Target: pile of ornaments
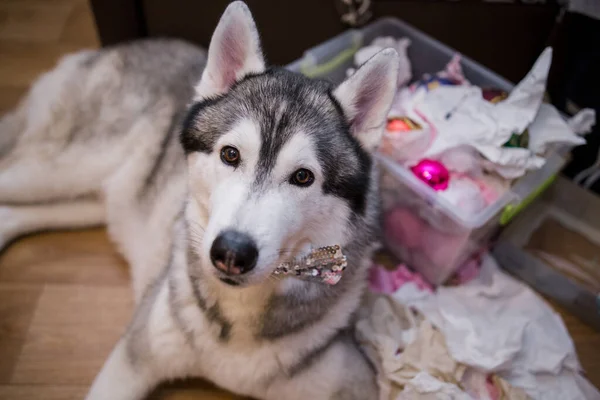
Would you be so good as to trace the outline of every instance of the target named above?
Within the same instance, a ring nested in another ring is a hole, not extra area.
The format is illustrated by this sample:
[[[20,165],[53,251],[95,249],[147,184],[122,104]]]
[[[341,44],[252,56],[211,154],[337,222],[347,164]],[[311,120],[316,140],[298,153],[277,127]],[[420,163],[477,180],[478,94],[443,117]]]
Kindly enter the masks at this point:
[[[526,77],[509,92],[493,87],[481,87],[471,84],[463,74],[460,55],[455,55],[442,71],[424,76],[410,84],[412,72],[409,54],[410,39],[383,37],[355,53],[355,65],[359,66],[383,48],[392,47],[400,54],[400,61],[397,93],[389,113],[380,152],[409,175],[383,169],[381,189],[383,202],[385,235],[388,246],[408,264],[416,268],[434,284],[449,277],[450,272],[439,271],[445,268],[452,270],[468,256],[480,251],[485,238],[474,240],[471,234],[472,224],[461,222],[476,220],[504,194],[509,191],[514,182],[529,171],[542,168],[548,156],[560,146],[576,146],[586,142],[580,135],[590,131],[595,121],[594,111],[586,109],[566,122],[556,109],[543,101],[552,55],[551,48],[545,49]],[[415,191],[414,182],[427,188]]]

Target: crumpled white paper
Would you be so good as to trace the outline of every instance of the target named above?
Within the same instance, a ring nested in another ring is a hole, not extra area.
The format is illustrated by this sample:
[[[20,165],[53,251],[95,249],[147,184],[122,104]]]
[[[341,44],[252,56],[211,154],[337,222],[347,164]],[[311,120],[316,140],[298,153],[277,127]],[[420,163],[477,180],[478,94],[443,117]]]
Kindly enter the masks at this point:
[[[495,111],[495,118],[501,124],[501,129],[499,133],[501,144],[506,142],[514,132],[523,132],[528,125],[533,121],[542,102],[545,92],[547,79],[552,60],[552,50],[549,46],[541,54],[525,78],[518,83],[509,94],[508,98],[501,102],[496,104]]]
[[[410,284],[403,285],[393,296],[400,303],[414,306],[444,334],[451,356],[458,361],[489,372],[495,372],[514,386],[523,388],[532,399],[549,400],[567,400],[600,399],[600,393],[579,375],[580,367],[573,343],[560,317],[536,294],[528,287],[501,271],[492,256],[485,256],[480,276],[468,283],[457,287],[440,287],[435,294],[420,291]]]
[[[421,126],[420,130],[393,134],[386,132],[382,148],[383,152],[400,163],[409,166],[425,158],[437,159],[457,147],[473,147],[482,157],[469,157],[469,163],[478,162],[480,168],[495,172],[506,179],[512,180],[524,175],[527,171],[541,168],[546,163],[543,154],[551,143],[578,145],[586,142],[577,135],[589,131],[595,122],[594,110],[585,109],[566,123],[553,107],[542,103],[552,59],[552,48],[546,48],[522,81],[518,83],[505,100],[494,104],[484,99],[481,88],[470,84],[463,75],[459,55],[455,55],[443,71],[438,72],[436,76],[456,81],[456,85],[440,85],[432,89],[427,85],[414,84],[409,87],[402,88],[412,76],[407,50],[411,40],[406,38],[378,37],[371,45],[361,48],[355,55],[354,61],[357,66],[362,64],[383,48],[394,47],[400,55],[400,72],[398,78],[398,91],[389,113],[390,118],[408,117]],[[529,128],[530,142],[528,148],[504,147],[514,134],[519,135]],[[454,165],[459,169],[451,169],[459,172],[465,167]]]
[[[415,108],[425,116],[436,129],[435,139],[422,157],[434,157],[452,148],[466,145],[474,147],[490,162],[488,166],[507,178],[513,178],[523,175],[527,170],[540,168],[546,161],[528,149],[502,147],[514,133],[522,133],[535,118],[543,98],[547,77],[551,62],[552,50],[548,47],[538,59],[529,73],[514,89],[504,101],[494,104],[483,99],[481,87],[466,85],[442,86],[430,91],[425,91],[415,95],[422,96],[422,100],[415,104]]]
[[[551,62],[552,50],[548,47],[538,59],[529,73],[511,92],[505,101],[494,104],[484,100],[480,87],[463,85],[457,86],[443,86],[426,93],[424,99],[417,107],[422,108],[438,131],[438,136],[426,156],[439,153],[449,148],[462,144],[470,144],[479,149],[480,146],[489,146],[500,147],[509,140],[513,133],[522,133],[534,119],[543,98],[546,81]]]
[[[421,372],[411,380],[397,398],[397,400],[473,400],[468,394],[463,391],[456,385],[440,381],[426,372]]]
[[[546,152],[548,143],[556,143],[569,144],[575,146],[580,145],[585,143],[585,139],[576,135],[577,131],[585,132],[589,130],[595,121],[595,114],[593,110],[583,110],[568,121],[564,120],[553,106],[546,104],[542,104],[534,121],[529,127],[529,149],[533,152],[539,154]],[[577,128],[576,132],[573,128]]]
[[[508,371],[503,373],[504,379],[513,385],[520,387],[533,399],[540,399],[557,400],[561,399],[570,400],[600,400],[600,392],[577,371],[565,369],[559,374],[541,373],[535,374],[535,380],[530,379],[521,371]]]
[[[592,129],[596,122],[596,114],[594,109],[585,108],[587,109],[583,109],[574,116],[567,121],[570,128],[575,134],[581,135],[589,133]]]
[[[480,146],[479,150],[486,159],[482,162],[483,168],[489,171],[494,171],[506,179],[515,179],[521,177],[529,170],[539,169],[545,164],[546,160],[542,157],[535,155],[531,150],[523,148],[503,148],[492,146]]]
[[[464,174],[468,174],[474,177],[480,177],[482,172],[481,161],[481,157],[474,147],[464,145],[452,148],[439,155],[437,159],[441,162],[451,171]]]
[[[495,171],[505,178],[512,179],[522,176],[529,170],[540,169],[546,161],[541,155],[549,143],[559,143],[577,145],[584,143],[583,139],[576,135],[577,131],[589,129],[596,117],[587,110],[579,117],[574,118],[567,124],[553,107],[542,103],[548,74],[552,57],[552,48],[546,48],[528,74],[513,90],[505,100],[494,104],[485,100],[482,95],[482,89],[464,82],[454,86],[440,86],[432,90],[417,86],[402,90],[396,97],[390,113],[399,114],[424,121],[422,131],[409,132],[402,145],[410,139],[410,143],[424,143],[429,146],[418,155],[413,145],[410,152],[403,152],[398,158],[402,160],[407,153],[413,156],[405,161],[409,162],[423,158],[438,158],[455,148],[470,146],[485,158],[481,163],[485,169]],[[529,127],[531,144],[528,148],[503,147],[510,139],[513,134],[521,134]],[[450,71],[457,70],[456,75],[460,75],[454,59],[445,70]]]

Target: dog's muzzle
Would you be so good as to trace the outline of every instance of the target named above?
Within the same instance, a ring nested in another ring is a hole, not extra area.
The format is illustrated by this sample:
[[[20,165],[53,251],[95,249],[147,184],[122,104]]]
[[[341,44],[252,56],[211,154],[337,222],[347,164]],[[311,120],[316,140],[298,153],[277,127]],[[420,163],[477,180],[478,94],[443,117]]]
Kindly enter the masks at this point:
[[[231,276],[237,276],[251,271],[256,265],[258,257],[258,250],[257,246],[252,238],[245,234],[237,231],[229,230],[220,233],[213,242],[210,252],[210,257],[214,267],[224,274]]]

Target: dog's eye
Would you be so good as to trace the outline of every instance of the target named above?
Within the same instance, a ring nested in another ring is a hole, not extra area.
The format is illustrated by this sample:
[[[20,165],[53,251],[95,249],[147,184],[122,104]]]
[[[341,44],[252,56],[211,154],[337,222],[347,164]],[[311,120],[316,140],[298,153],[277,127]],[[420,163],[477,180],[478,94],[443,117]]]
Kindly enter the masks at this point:
[[[238,165],[240,161],[240,156],[239,151],[235,148],[231,146],[226,146],[221,149],[221,151],[220,156],[222,161],[226,164],[228,165],[235,166],[234,167]]]
[[[290,183],[294,185],[306,187],[311,185],[314,180],[314,176],[312,172],[306,169],[302,168],[294,172],[290,178]]]

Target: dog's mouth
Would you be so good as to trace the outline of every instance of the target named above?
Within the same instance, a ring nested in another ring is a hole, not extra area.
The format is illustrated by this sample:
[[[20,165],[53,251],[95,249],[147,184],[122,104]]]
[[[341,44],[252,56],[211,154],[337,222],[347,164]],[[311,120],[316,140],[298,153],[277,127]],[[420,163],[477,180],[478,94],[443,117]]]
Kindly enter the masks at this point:
[[[263,282],[268,279],[276,281],[290,277],[306,281],[332,285],[337,284],[341,278],[344,270],[346,269],[347,262],[340,245],[334,245],[314,249],[306,253],[304,251],[302,256],[298,256],[287,261],[280,261],[272,268],[270,273],[265,276],[260,277],[253,275],[247,277],[244,275],[230,275],[219,271],[216,276],[221,282],[227,285],[236,287],[245,286],[249,284]]]
[[[257,285],[261,285],[266,282],[271,281],[275,281],[272,271],[277,267],[275,265],[271,268],[267,268],[262,271],[251,272],[247,274],[235,275],[230,275],[217,271],[215,276],[219,281],[225,285],[230,287],[241,288],[253,286]],[[266,271],[270,270],[270,272]]]
[[[240,287],[245,286],[250,283],[250,276],[242,275],[229,274],[222,272],[218,270],[215,270],[214,277],[219,281],[224,284],[228,286],[235,287]]]
[[[268,281],[275,282],[279,280],[276,272],[280,266],[284,264],[286,259],[293,260],[293,258],[288,258],[278,257],[275,261],[264,264],[259,264],[253,270],[243,274],[231,274],[227,273],[223,270],[215,269],[214,274],[219,281],[227,286],[240,288],[250,286],[263,284]]]
[[[276,281],[274,273],[284,262],[293,260],[294,258],[298,257],[298,253],[307,254],[311,249],[302,250],[293,252],[279,250],[272,253],[264,253],[251,268],[242,268],[243,266],[238,267],[235,265],[224,265],[221,261],[208,258],[214,268],[211,268],[213,276],[224,285],[238,288],[259,285],[269,281]]]
[[[224,283],[230,286],[239,286],[242,284],[239,282],[229,277],[219,277],[219,280]]]

